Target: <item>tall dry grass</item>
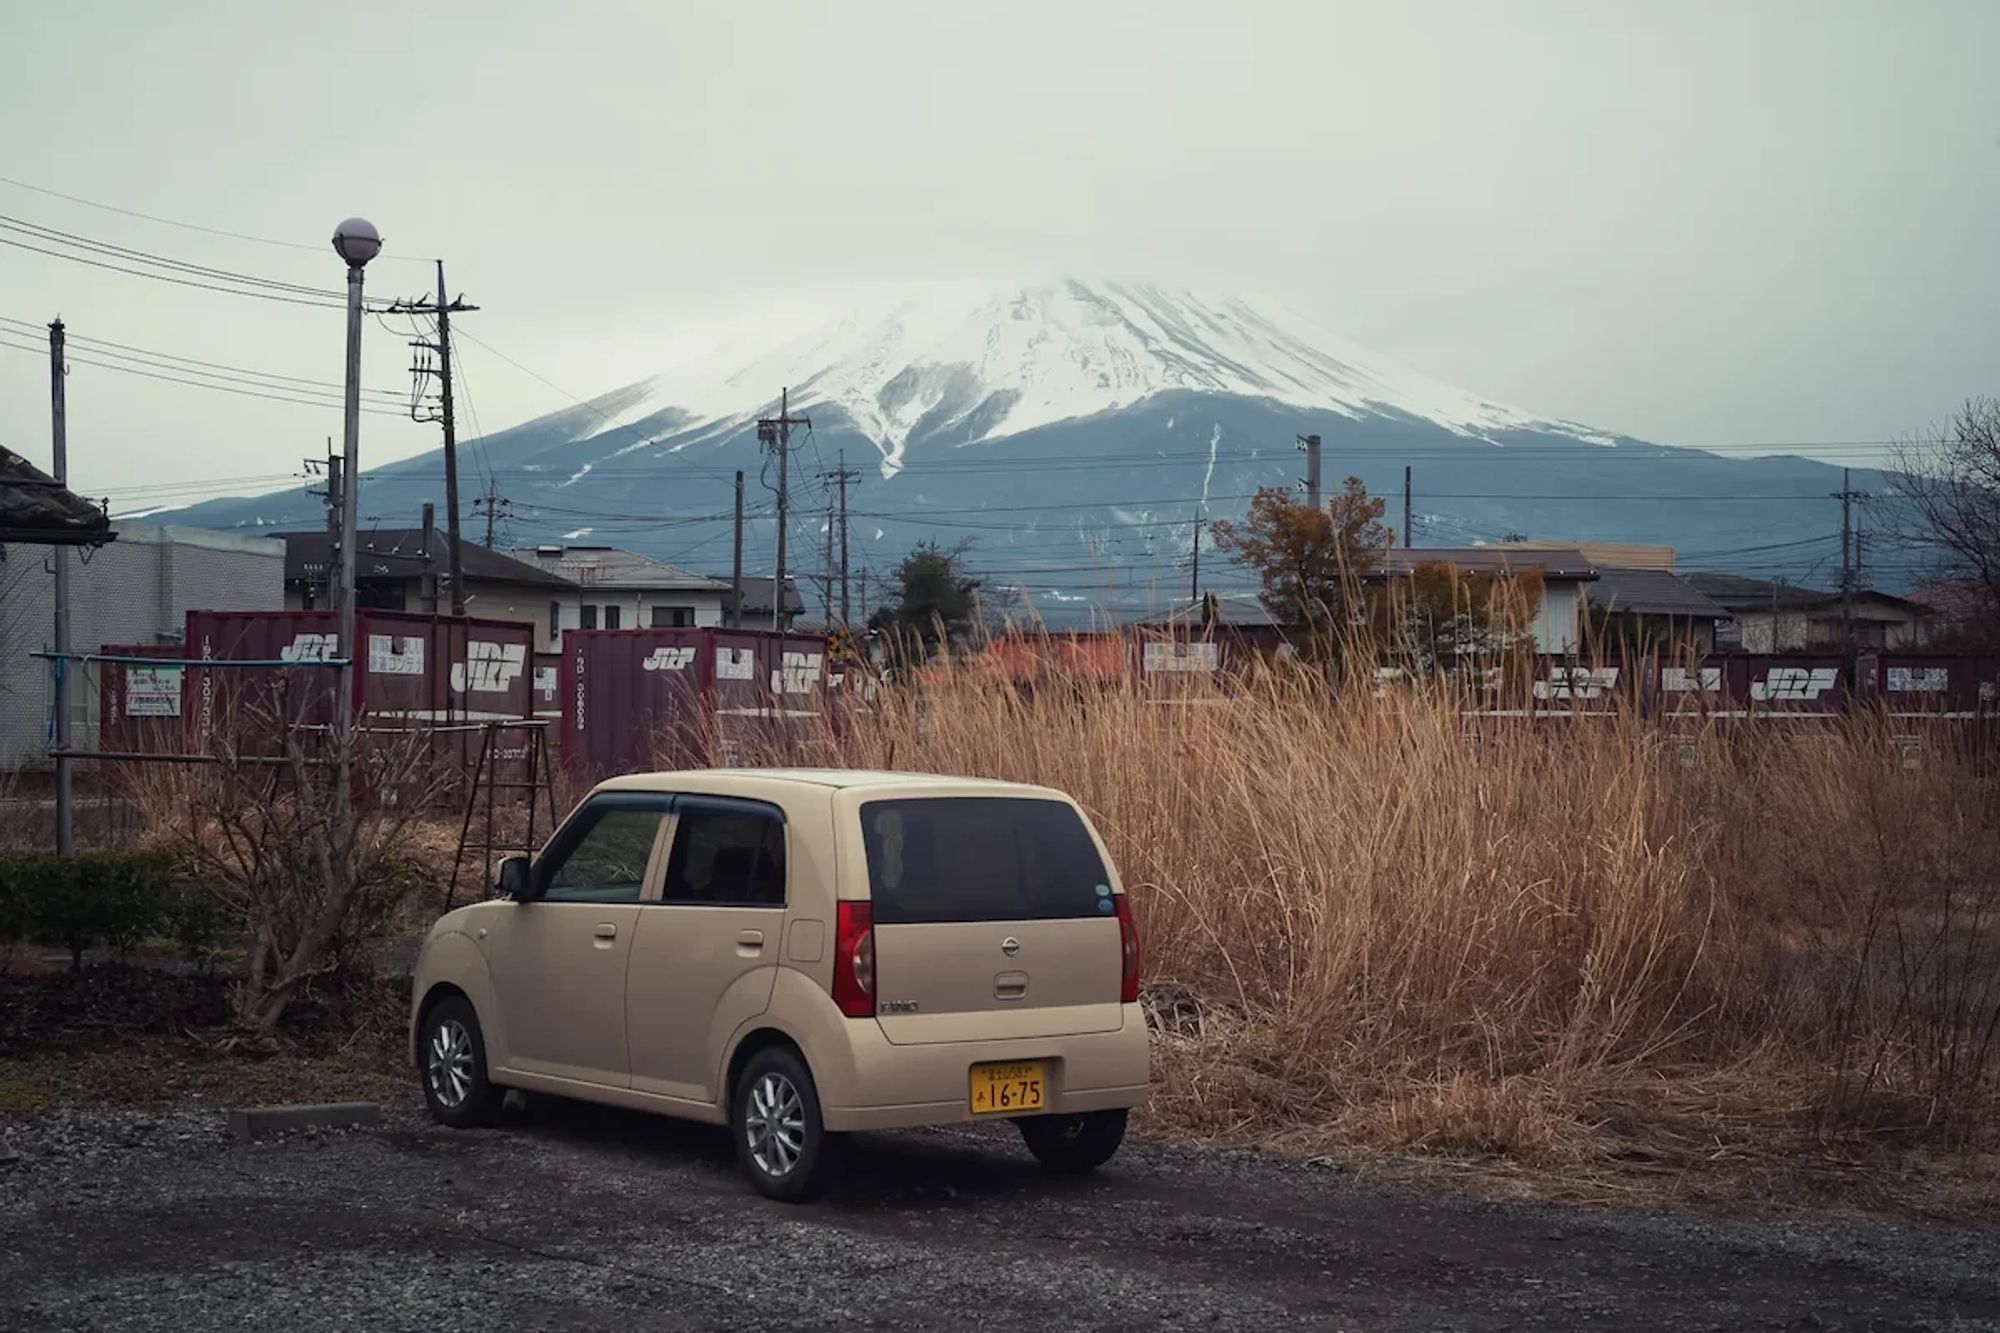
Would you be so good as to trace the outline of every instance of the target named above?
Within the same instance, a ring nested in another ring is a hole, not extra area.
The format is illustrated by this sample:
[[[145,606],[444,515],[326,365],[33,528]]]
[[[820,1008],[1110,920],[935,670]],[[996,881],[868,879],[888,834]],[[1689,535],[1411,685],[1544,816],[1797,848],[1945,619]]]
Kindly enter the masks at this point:
[[[1350,1147],[1494,1152],[1532,1161],[1672,1160],[1883,1133],[1967,1141],[1990,1125],[2000,1073],[2000,823],[1993,784],[1941,749],[1913,764],[1886,727],[1866,720],[1667,728],[1629,716],[1573,721],[1473,720],[1446,694],[1335,688],[1302,670],[1268,675],[1228,695],[1199,689],[1169,700],[1132,686],[1046,676],[1031,693],[975,673],[882,693],[870,711],[758,758],[980,775],[1048,784],[1076,795],[1111,846],[1139,913],[1159,1037],[1154,1123],[1200,1140],[1289,1144],[1312,1152]]]

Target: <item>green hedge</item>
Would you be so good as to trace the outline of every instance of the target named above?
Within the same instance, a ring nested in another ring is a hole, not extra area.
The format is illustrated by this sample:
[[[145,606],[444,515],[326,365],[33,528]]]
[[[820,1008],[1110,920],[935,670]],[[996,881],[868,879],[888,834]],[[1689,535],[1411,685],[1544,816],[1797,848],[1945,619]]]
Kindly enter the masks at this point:
[[[84,950],[102,943],[123,953],[155,935],[170,938],[190,959],[209,959],[227,934],[228,912],[219,898],[199,886],[175,881],[169,858],[113,853],[0,857],[0,940],[25,940],[69,948],[73,967],[80,967]]]

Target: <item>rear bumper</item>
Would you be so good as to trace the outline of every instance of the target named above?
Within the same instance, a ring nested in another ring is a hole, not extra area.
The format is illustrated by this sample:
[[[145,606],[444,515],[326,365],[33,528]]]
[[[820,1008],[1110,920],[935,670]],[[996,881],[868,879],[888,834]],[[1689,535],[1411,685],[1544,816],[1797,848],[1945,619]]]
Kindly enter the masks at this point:
[[[852,1064],[837,1071],[814,1069],[826,1127],[837,1132],[898,1129],[971,1121],[969,1070],[974,1063],[1040,1061],[1048,1065],[1049,1098],[1045,1113],[1062,1114],[1138,1106],[1147,1098],[1149,1071],[1148,1039],[1142,1010],[1136,1004],[1123,1006],[1123,1023],[1117,1031],[1058,1037],[910,1045],[892,1045],[873,1022],[850,1024],[847,1045]]]

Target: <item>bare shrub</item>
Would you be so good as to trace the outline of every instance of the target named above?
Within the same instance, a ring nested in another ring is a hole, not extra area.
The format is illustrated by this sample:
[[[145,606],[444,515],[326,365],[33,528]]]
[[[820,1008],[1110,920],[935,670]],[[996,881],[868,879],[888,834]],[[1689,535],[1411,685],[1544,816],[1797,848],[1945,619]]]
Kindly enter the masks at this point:
[[[328,976],[350,959],[353,948],[387,928],[417,877],[403,844],[411,824],[425,814],[448,779],[428,731],[364,730],[355,748],[348,820],[342,820],[332,743],[322,729],[290,724],[274,700],[246,701],[231,726],[217,728],[206,752],[188,756],[196,762],[139,766],[124,775],[132,798],[146,813],[149,844],[176,857],[190,876],[219,897],[242,927],[247,944],[232,1005],[232,1025],[242,1037],[268,1042],[292,1001],[316,978]]]

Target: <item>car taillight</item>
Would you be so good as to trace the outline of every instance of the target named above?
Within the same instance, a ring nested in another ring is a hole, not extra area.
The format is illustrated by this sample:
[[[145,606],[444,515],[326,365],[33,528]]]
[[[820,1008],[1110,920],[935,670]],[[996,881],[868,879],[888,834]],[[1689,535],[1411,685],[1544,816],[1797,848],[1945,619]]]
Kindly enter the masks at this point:
[[[840,1012],[847,1017],[866,1018],[875,1015],[875,958],[871,904],[863,901],[842,901],[838,903],[832,996]]]
[[[1121,1003],[1136,1003],[1139,997],[1140,945],[1128,895],[1120,893],[1115,899],[1116,914],[1121,936]]]

